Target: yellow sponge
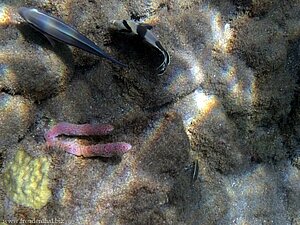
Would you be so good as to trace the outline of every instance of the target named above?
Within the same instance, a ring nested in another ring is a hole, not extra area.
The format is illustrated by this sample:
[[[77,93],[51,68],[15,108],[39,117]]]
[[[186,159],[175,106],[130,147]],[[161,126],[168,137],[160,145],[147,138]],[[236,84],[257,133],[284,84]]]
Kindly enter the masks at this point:
[[[34,158],[29,155],[21,148],[17,153],[13,161],[9,163],[4,173],[4,184],[8,195],[12,200],[21,205],[29,207],[36,209],[39,209],[46,205],[48,201],[51,196],[51,192],[48,187],[49,180],[48,178],[48,174],[50,163],[48,157],[42,157]]]

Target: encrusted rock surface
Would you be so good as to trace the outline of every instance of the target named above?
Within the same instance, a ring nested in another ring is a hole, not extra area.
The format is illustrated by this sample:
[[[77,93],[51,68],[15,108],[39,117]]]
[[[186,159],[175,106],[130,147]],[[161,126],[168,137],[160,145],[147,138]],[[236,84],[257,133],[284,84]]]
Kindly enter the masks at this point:
[[[33,102],[21,96],[13,96],[2,92],[0,95],[0,116],[1,114],[0,121],[0,145],[2,148],[7,147],[9,148],[10,145],[17,143],[19,139],[23,138],[28,131],[28,129],[32,124],[34,120],[34,115],[33,113],[35,108]]]
[[[299,204],[300,186],[300,96],[300,52],[300,1],[292,1],[178,1],[99,1],[55,1],[6,1],[0,5],[0,161],[1,169],[0,180],[6,176],[21,148],[32,158],[47,158],[51,164],[47,173],[51,197],[37,207],[24,204],[12,196],[4,184],[0,183],[0,219],[6,220],[57,219],[65,224],[281,224],[300,224],[300,208]],[[66,153],[62,149],[45,147],[44,134],[51,126],[63,121],[74,123],[109,123],[115,126],[113,133],[104,138],[88,137],[82,141],[100,142],[125,141],[134,147],[121,157],[107,158],[82,158]],[[117,59],[129,65],[129,68],[121,68],[78,49],[61,44],[52,47],[43,36],[25,24],[17,14],[17,8],[25,5],[41,8],[59,17],[76,28]],[[162,76],[155,75],[154,70],[160,59],[159,53],[136,38],[109,31],[111,19],[137,19],[154,25],[153,31],[170,54],[172,62]]]

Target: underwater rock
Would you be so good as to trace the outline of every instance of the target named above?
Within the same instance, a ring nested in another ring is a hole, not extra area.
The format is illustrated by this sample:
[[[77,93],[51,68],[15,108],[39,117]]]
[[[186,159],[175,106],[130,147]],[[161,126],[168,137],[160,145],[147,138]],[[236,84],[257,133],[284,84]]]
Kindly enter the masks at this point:
[[[263,16],[271,10],[275,6],[276,8],[278,2],[270,0],[250,0],[252,1],[246,0],[233,0],[234,5],[235,4],[242,9],[247,9],[247,13],[248,13],[252,16]]]
[[[92,112],[92,108],[91,104],[93,104],[93,100],[91,94],[92,94],[87,83],[83,81],[72,80],[65,88],[65,90],[54,97],[50,99],[43,105],[43,109],[44,115],[50,118],[56,119],[58,121],[65,121],[72,122],[76,123],[85,119],[88,114]]]
[[[21,96],[14,96],[4,93],[0,93],[0,144],[3,148],[3,146],[9,146],[15,143],[27,133],[29,128],[33,122],[34,116],[34,112],[33,114],[35,108],[32,102],[26,99]]]
[[[21,27],[21,33],[10,25],[5,28],[11,39],[2,41],[4,50],[14,46],[26,53],[26,63],[32,62],[27,47],[35,56],[45,52],[47,62],[57,63],[55,68],[63,70],[68,63],[64,64],[55,57],[66,54],[75,66],[73,80],[68,84],[62,80],[61,73],[46,68],[38,61],[33,63],[40,70],[51,72],[44,78],[50,80],[50,86],[34,88],[34,81],[29,81],[28,89],[13,89],[12,80],[0,79],[3,90],[30,97],[26,91],[32,90],[34,99],[44,98],[37,106],[36,120],[24,139],[35,138],[29,146],[44,145],[43,134],[50,126],[62,121],[74,123],[112,123],[116,128],[112,134],[104,138],[88,137],[88,142],[103,142],[124,139],[132,144],[132,149],[121,157],[87,159],[66,154],[58,148],[37,150],[28,153],[48,154],[52,161],[53,170],[50,188],[53,195],[48,204],[40,210],[17,206],[7,199],[4,205],[13,205],[9,211],[2,210],[5,218],[39,217],[44,218],[60,218],[67,224],[206,224],[252,224],[275,223],[284,224],[299,223],[299,172],[298,165],[299,133],[299,73],[300,69],[299,38],[300,7],[297,1],[249,1],[141,1],[72,1],[47,1],[43,4],[28,0],[26,6],[36,5],[58,16],[94,41],[112,56],[129,65],[126,69],[118,68],[85,52],[64,46],[53,48],[39,33],[29,34]],[[153,31],[170,54],[171,62],[163,76],[154,75],[153,71],[161,60],[159,54],[140,40],[108,32],[109,21],[113,19],[134,19],[153,25]],[[27,67],[18,60],[20,71],[28,71],[25,79],[30,79],[29,73],[41,74]],[[5,167],[13,156],[2,150],[0,160]],[[13,125],[14,129],[23,137],[25,128]],[[3,122],[12,120],[6,110]],[[2,65],[0,71],[7,71],[6,64]],[[52,96],[48,100],[45,90]],[[23,98],[18,95],[10,98]],[[57,137],[62,139],[71,137]]]
[[[72,72],[72,64],[61,57],[69,58],[70,57],[60,56],[51,50],[32,44],[28,44],[24,42],[16,42],[19,43],[11,46],[0,46],[0,69],[0,89],[8,90],[13,93],[21,94],[28,97],[41,100],[57,92],[63,88],[69,80]]]
[[[241,17],[241,20],[237,19],[234,26],[237,31],[237,39],[235,44],[237,49],[241,51],[246,59],[247,63],[258,71],[263,72],[275,70],[284,65],[287,55],[287,43],[283,33],[280,28],[278,23],[271,18],[267,17],[261,20],[246,22],[250,19]],[[248,23],[246,27],[244,23]]]
[[[188,160],[187,156],[189,145],[187,137],[180,122],[180,117],[172,115],[165,115],[162,120],[158,117],[148,120],[150,124],[135,130],[137,136],[132,151],[123,156],[122,161],[117,164],[106,163],[104,164],[87,164],[84,169],[95,171],[93,177],[97,174],[101,174],[101,182],[96,182],[94,178],[85,176],[85,184],[88,189],[95,187],[94,198],[95,208],[93,217],[86,217],[85,218],[84,211],[79,212],[76,217],[82,218],[82,216],[89,222],[93,223],[100,221],[107,223],[114,221],[114,223],[126,224],[136,223],[133,221],[138,221],[142,224],[147,221],[153,221],[160,225],[165,219],[163,213],[166,207],[170,204],[168,201],[168,193],[172,186],[173,181],[178,179],[178,175],[184,173],[184,163]],[[84,202],[87,196],[76,190],[72,190],[72,196],[88,207]],[[169,219],[176,219],[176,215],[170,212]],[[68,174],[64,179],[73,179],[72,174]],[[63,182],[72,189],[70,186],[73,182]],[[148,136],[143,134],[142,130],[147,130]],[[75,216],[73,215],[69,217],[75,221]]]
[[[267,218],[271,221],[273,221],[279,224],[289,224],[289,217],[287,211],[285,200],[286,195],[283,191],[287,187],[277,184],[282,182],[281,174],[283,170],[288,174],[288,169],[285,164],[278,165],[278,169],[266,164],[258,164],[245,173],[235,176],[229,176],[224,183],[226,195],[228,196],[227,205],[228,211],[220,221],[220,223],[227,223],[227,221],[233,221],[238,224],[242,224],[247,221],[251,224],[258,224]]]
[[[185,115],[186,127],[186,131],[189,136],[193,153],[198,155],[198,157],[205,159],[210,168],[213,168],[223,174],[234,173],[237,171],[243,170],[249,166],[247,154],[245,150],[245,143],[243,139],[240,139],[241,135],[238,128],[235,125],[227,116],[224,109],[221,104],[221,102],[217,100],[216,96],[209,96],[197,89],[194,93],[186,97],[174,105],[175,109]],[[192,112],[191,108],[194,108]]]
[[[106,68],[100,65],[83,75],[81,79],[75,79],[70,82],[70,84],[65,87],[65,91],[60,93],[43,104],[43,113],[46,117],[51,118],[57,121],[66,121],[74,123],[83,123],[97,121],[97,123],[111,123],[115,124],[117,121],[121,121],[125,118],[137,115],[140,110],[138,106],[127,101],[125,97],[123,96],[122,91],[115,81],[110,75]]]
[[[254,158],[259,162],[260,161],[268,162],[275,161],[279,161],[287,157],[287,151],[286,153],[285,148],[283,145],[284,141],[282,135],[277,131],[280,130],[276,127],[265,128],[261,127],[257,127],[251,138],[250,137],[251,146],[250,148]]]
[[[298,156],[298,164],[299,165],[287,167],[290,169],[287,171],[286,182],[286,190],[288,202],[291,204],[288,204],[288,210],[295,223],[296,224],[300,222],[300,204],[298,199],[300,199],[300,153]]]

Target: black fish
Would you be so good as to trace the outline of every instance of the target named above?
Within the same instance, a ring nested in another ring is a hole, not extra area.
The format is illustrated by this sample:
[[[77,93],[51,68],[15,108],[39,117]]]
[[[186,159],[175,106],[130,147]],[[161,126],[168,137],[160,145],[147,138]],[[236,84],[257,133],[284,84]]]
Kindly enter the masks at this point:
[[[18,13],[22,16],[27,23],[47,37],[48,40],[53,44],[52,39],[74,46],[93,54],[107,59],[121,66],[128,66],[118,61],[110,56],[101,49],[93,42],[89,39],[76,30],[65,23],[59,19],[49,15],[39,10],[31,8],[22,7],[18,9]]]
[[[152,32],[151,33],[152,26],[145,24],[141,23],[137,23],[131,20],[114,20],[113,22],[112,20],[113,26],[113,28],[117,29],[122,32],[124,32],[130,34],[134,34],[139,36],[145,40],[145,42],[146,42],[160,51],[164,58],[163,62],[157,67],[158,73],[159,74],[163,74],[165,71],[170,62],[170,57],[167,51],[166,51],[158,40]]]

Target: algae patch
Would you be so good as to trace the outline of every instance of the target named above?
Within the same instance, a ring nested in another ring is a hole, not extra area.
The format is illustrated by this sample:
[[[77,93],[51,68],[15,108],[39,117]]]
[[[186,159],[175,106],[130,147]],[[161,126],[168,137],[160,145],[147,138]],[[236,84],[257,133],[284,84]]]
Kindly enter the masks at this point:
[[[30,207],[35,209],[39,209],[46,205],[51,195],[51,191],[48,187],[49,180],[48,178],[48,174],[50,163],[48,157],[42,157],[34,158],[29,155],[21,148],[17,153],[13,161],[9,163],[5,171],[4,176],[4,183],[8,197],[17,203],[24,206]]]

